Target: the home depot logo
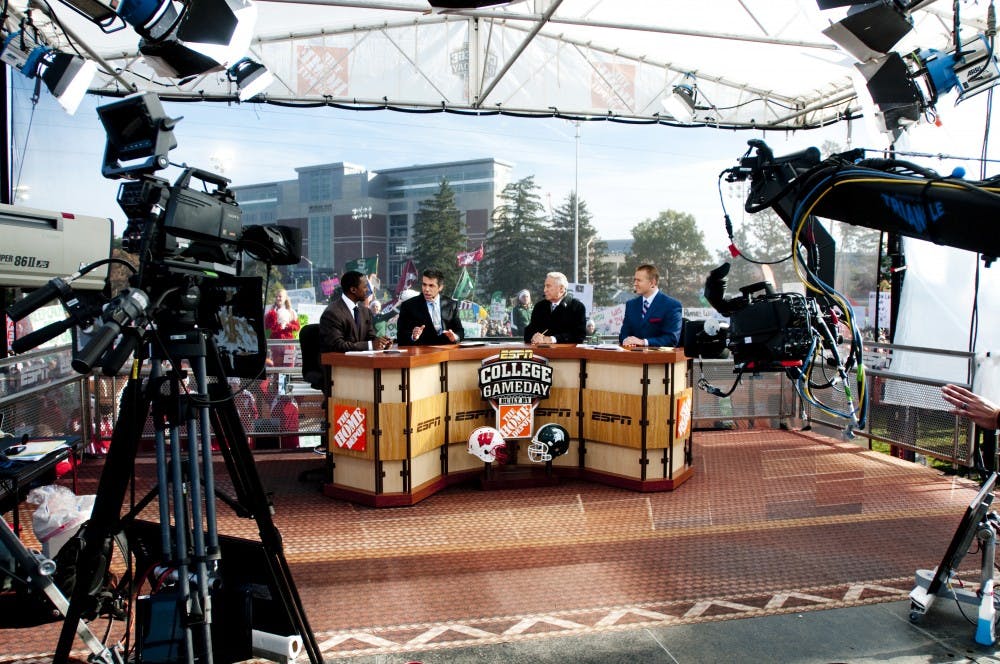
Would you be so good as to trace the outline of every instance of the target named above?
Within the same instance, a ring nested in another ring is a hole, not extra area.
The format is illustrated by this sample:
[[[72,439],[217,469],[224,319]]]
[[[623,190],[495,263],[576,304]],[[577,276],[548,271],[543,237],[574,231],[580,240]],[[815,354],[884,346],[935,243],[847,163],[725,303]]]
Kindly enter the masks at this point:
[[[333,434],[334,442],[338,448],[360,451],[366,451],[366,409],[359,407],[340,405],[334,405],[334,430]]]

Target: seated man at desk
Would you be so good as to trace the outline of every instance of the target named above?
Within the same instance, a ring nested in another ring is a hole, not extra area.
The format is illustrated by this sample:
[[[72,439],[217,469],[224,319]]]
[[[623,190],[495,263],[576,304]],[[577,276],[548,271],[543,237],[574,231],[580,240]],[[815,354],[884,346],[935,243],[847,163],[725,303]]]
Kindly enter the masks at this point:
[[[444,284],[444,274],[436,269],[430,268],[423,271],[421,279],[421,287],[422,297],[412,297],[400,305],[397,327],[397,341],[399,346],[418,345],[442,345],[456,343],[464,338],[464,328],[458,316],[458,303],[453,299],[441,294]]]
[[[531,318],[524,332],[525,343],[536,344],[561,343],[582,343],[586,335],[586,307],[567,292],[569,282],[562,272],[549,272],[546,277],[543,288],[544,299],[537,303],[532,311]]]
[[[354,351],[383,350],[392,346],[392,339],[376,335],[371,311],[363,304],[368,295],[368,286],[367,277],[358,271],[348,271],[341,278],[342,295],[331,302],[321,316],[319,333],[321,352],[343,352]]]
[[[679,345],[682,323],[682,304],[658,290],[659,274],[657,268],[650,264],[644,264],[637,267],[634,274],[633,287],[638,297],[629,300],[626,304],[623,324],[619,336],[619,343],[625,346],[673,347]]]

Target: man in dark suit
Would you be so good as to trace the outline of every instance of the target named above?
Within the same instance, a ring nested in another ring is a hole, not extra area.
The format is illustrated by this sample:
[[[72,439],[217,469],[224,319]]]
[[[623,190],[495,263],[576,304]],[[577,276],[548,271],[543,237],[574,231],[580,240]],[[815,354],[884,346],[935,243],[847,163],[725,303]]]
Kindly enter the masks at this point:
[[[464,338],[464,329],[458,315],[458,302],[440,293],[444,285],[444,274],[436,269],[430,268],[423,271],[421,279],[421,287],[422,297],[412,297],[400,305],[397,326],[397,341],[400,346],[415,345],[440,345],[456,343]]]
[[[362,273],[355,271],[347,271],[341,278],[342,295],[332,301],[321,316],[319,333],[321,352],[340,352],[374,350],[384,350],[392,345],[392,338],[376,336],[372,313],[364,303],[368,295],[368,280]]]
[[[525,329],[524,336],[525,343],[536,344],[561,343],[582,343],[586,335],[586,310],[584,305],[567,293],[568,281],[562,272],[549,272],[546,277],[543,289],[544,299],[537,303],[532,311],[530,322]]]
[[[633,283],[634,290],[639,296],[627,302],[623,323],[619,336],[619,342],[624,346],[672,347],[679,345],[682,322],[682,306],[679,301],[660,292],[658,288],[659,274],[655,266],[647,263],[636,267]]]

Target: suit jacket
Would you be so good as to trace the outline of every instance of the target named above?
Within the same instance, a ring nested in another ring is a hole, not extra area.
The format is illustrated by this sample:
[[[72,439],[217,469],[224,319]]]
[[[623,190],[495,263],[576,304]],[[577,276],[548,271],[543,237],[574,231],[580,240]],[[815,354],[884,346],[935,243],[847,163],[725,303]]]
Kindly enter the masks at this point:
[[[660,290],[651,302],[645,319],[642,315],[642,297],[636,297],[626,303],[624,319],[619,336],[619,344],[628,336],[633,336],[647,340],[649,346],[676,346],[680,344],[682,320],[682,306],[679,301],[666,295]]]
[[[530,321],[524,332],[525,343],[529,343],[533,335],[538,332],[555,337],[558,343],[582,343],[586,335],[586,310],[584,304],[568,295],[560,301],[555,310],[551,310],[551,303],[547,300],[542,300],[533,307]]]
[[[454,343],[446,336],[437,333],[433,325],[426,299],[422,295],[411,298],[400,305],[397,326],[397,342],[399,346],[418,345],[445,345]],[[441,295],[439,297],[441,318],[443,327],[451,330],[457,334],[459,340],[464,339],[464,328],[458,316],[458,303],[451,298]],[[412,333],[413,329],[420,326],[425,326],[422,334],[416,341],[412,340]]]
[[[376,338],[371,310],[365,306],[359,304],[360,332],[356,327],[352,312],[339,295],[334,301],[330,303],[321,316],[319,333],[321,352],[332,352],[362,351],[369,349],[369,342]]]

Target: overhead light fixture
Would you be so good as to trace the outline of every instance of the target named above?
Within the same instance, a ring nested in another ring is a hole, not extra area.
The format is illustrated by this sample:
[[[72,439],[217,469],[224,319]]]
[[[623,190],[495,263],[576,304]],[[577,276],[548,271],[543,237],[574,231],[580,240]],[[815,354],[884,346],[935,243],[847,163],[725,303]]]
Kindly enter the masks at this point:
[[[897,136],[903,129],[919,121],[927,107],[924,96],[914,81],[906,64],[898,53],[892,52],[887,55],[855,65],[864,77],[873,101],[878,108],[882,130]]]
[[[108,11],[114,12],[140,35],[139,50],[156,73],[171,78],[182,78],[229,69],[245,54],[251,41],[257,14],[256,5],[250,0],[192,0],[182,4],[167,0],[60,0],[100,26],[109,24]]]
[[[913,56],[918,68],[917,73],[925,75],[929,92],[929,103],[934,104],[939,96],[954,89],[958,88],[958,98],[956,104],[996,85],[1000,80],[1000,64],[985,35],[980,34],[973,39],[963,44],[961,48],[946,52],[942,52],[935,49],[926,49]]]
[[[43,82],[62,107],[71,115],[76,112],[96,73],[96,64],[75,54],[64,53],[30,39],[21,30],[8,36],[0,53],[0,60],[21,72],[29,79],[36,78]]]
[[[713,122],[713,114],[703,112],[715,110],[711,104],[706,105],[701,103],[704,99],[697,87],[697,80],[693,74],[688,73],[683,76],[682,82],[674,86],[669,94],[661,100],[661,104],[666,112],[679,123],[688,124],[699,122]]]
[[[887,53],[912,29],[912,22],[908,15],[892,0],[881,0],[852,7],[845,18],[824,29],[822,33],[859,60],[866,61]]]
[[[239,100],[244,101],[251,98],[264,91],[274,80],[274,76],[264,65],[249,58],[245,57],[235,63],[228,71],[229,78],[237,83]]]
[[[428,0],[428,4],[435,10],[441,10],[445,11],[449,10],[476,9],[494,6],[508,5],[521,0]]]

